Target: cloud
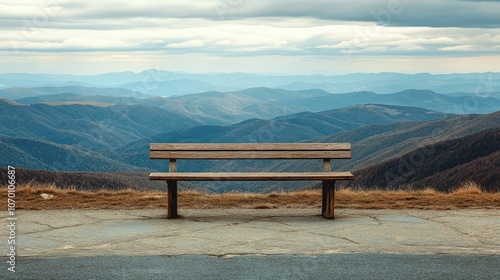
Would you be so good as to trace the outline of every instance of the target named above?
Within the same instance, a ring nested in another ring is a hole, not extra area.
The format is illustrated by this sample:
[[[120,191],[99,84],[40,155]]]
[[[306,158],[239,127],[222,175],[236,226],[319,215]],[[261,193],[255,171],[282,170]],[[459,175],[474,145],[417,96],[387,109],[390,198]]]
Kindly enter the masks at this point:
[[[15,1],[9,0],[0,5],[0,19],[36,19],[43,20],[50,19],[74,22],[95,20],[100,21],[104,19],[111,21],[122,19],[156,18],[161,19],[175,18],[180,19],[193,18],[213,20],[241,20],[269,18],[312,18],[331,21],[362,22],[369,22],[387,26],[465,27],[480,28],[499,28],[498,12],[500,8],[500,1],[446,0],[361,0],[354,1],[346,0],[277,0],[273,1],[261,0],[213,0],[209,1],[187,0],[182,1],[170,0],[156,1],[152,0],[132,1],[108,0],[94,1],[72,0],[55,0],[37,1],[23,0]]]
[[[183,42],[177,43],[171,43],[166,45],[166,48],[171,49],[183,49],[200,48],[204,46],[205,46],[205,42],[203,40],[195,39],[196,40],[191,40]]]
[[[452,46],[440,48],[438,49],[445,51],[471,51],[475,49],[475,46],[471,45],[455,45],[457,46]]]
[[[157,1],[150,0],[136,1],[103,0],[97,1],[69,0],[48,0],[40,1],[18,0],[4,0],[0,6],[0,27],[4,40],[0,40],[0,59],[16,54],[22,57],[32,56],[34,62],[42,58],[35,53],[51,53],[52,59],[67,60],[71,53],[83,57],[88,53],[88,61],[117,63],[115,58],[134,57],[133,61],[156,61],[159,55],[180,58],[187,62],[194,57],[202,57],[208,61],[220,60],[236,66],[227,59],[242,62],[235,57],[247,59],[247,65],[266,64],[266,57],[281,57],[275,60],[283,64],[286,59],[300,63],[314,60],[360,56],[365,58],[386,57],[477,57],[498,56],[500,37],[500,23],[498,16],[500,1],[446,0],[358,0],[354,2],[346,0],[278,0],[274,1],[246,0],[175,1],[171,0]]]

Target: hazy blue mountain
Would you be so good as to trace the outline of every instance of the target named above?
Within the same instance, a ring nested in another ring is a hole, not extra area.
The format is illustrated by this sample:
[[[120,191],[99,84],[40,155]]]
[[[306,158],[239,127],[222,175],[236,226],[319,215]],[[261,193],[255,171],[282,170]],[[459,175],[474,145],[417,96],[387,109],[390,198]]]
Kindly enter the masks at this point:
[[[170,108],[179,112],[192,115],[196,113],[204,118],[211,118],[218,119],[217,115],[223,116],[222,119],[228,119],[234,121],[252,117],[253,112],[249,108],[261,108],[254,117],[267,118],[292,112],[312,111],[316,112],[363,104],[380,104],[400,106],[408,106],[424,108],[430,110],[456,114],[490,113],[500,110],[500,100],[488,95],[476,95],[450,96],[433,92],[429,90],[418,90],[412,89],[390,94],[379,94],[364,91],[341,94],[333,94],[318,89],[294,91],[259,87],[223,93],[217,92],[210,92],[167,98],[162,101],[154,100],[155,104],[163,103],[162,108]],[[242,118],[235,117],[241,111]]]
[[[236,92],[236,94],[246,96],[263,100],[270,100],[275,101],[286,104],[292,103],[294,101],[301,101],[308,98],[320,97],[322,96],[331,95],[331,93],[316,89],[310,90],[296,91],[292,91],[280,89],[274,89],[263,87],[258,87],[254,88],[250,88]]]
[[[328,76],[328,79],[322,79],[319,81],[315,81],[303,79],[297,79],[289,84],[284,84],[278,87],[285,89],[292,90],[299,90],[316,88],[331,92],[338,93],[358,91],[369,91],[376,92],[381,94],[399,92],[410,88],[423,90],[428,89],[440,93],[451,93],[461,91],[473,93],[476,92],[487,92],[498,91],[500,84],[500,73],[477,73],[455,74],[433,74],[423,73],[413,74],[391,73],[384,72],[382,73],[361,73],[333,76]]]
[[[185,114],[196,120],[209,124],[225,124],[234,123],[252,118],[261,118],[268,119],[278,116],[296,112],[311,111],[316,112],[362,104],[379,104],[420,107],[430,110],[456,114],[489,113],[500,110],[500,100],[491,97],[473,96],[449,96],[435,93],[428,90],[408,90],[391,94],[378,94],[371,92],[357,92],[342,94],[332,94],[319,89],[311,90],[291,91],[280,89],[273,89],[260,87],[231,92],[207,92],[160,99],[160,98],[145,100],[145,104],[175,111],[180,114]]]
[[[177,113],[196,120],[205,124],[230,124],[240,122],[252,118],[271,118],[282,115],[298,112],[302,108],[288,106],[272,100],[263,98],[255,98],[244,94],[215,92],[208,92],[163,98],[162,97],[146,98],[129,97],[134,94],[112,95],[113,91],[106,93],[107,89],[103,91],[97,90],[93,92],[108,95],[85,95],[74,93],[57,93],[45,95],[39,88],[10,88],[3,91],[5,97],[20,96],[31,96],[17,99],[15,100],[21,103],[26,104],[46,103],[52,105],[78,104],[102,106],[120,105],[130,105],[139,104],[147,106],[162,108],[168,111]],[[129,91],[122,89],[115,89],[118,91]],[[2,90],[0,90],[0,97],[2,94]]]
[[[45,170],[74,171],[86,170],[87,171],[121,171],[125,170],[132,171],[139,171],[143,169],[114,160],[95,152],[90,152],[79,148],[74,145],[64,145],[47,142],[42,140],[23,138],[17,138],[0,136],[0,165],[4,167],[8,165],[30,169]]]
[[[378,94],[367,91],[342,94],[334,94],[324,95],[292,101],[286,105],[295,106],[301,106],[313,111],[317,111],[335,108],[340,108],[357,104],[371,103],[393,105],[418,107],[436,111],[457,114],[490,113],[500,110],[500,100],[492,97],[474,96],[449,96],[433,92],[429,90],[420,90],[410,89],[391,94]]]
[[[81,79],[85,76],[67,75],[36,74],[17,73],[15,74],[0,74],[0,89],[6,88],[19,87],[23,88],[38,87],[52,87],[71,86],[94,87],[111,87],[107,85],[103,85],[82,81],[76,81],[72,79]]]
[[[40,88],[11,88],[3,90],[4,96],[33,96],[16,99],[22,103],[32,104],[41,102],[54,105],[69,104],[90,104],[106,106],[112,104],[139,104],[156,107],[187,116],[202,123],[224,125],[236,123],[252,118],[258,118],[269,119],[277,116],[306,111],[321,111],[360,104],[381,104],[419,107],[431,110],[456,114],[489,113],[500,110],[500,100],[493,97],[493,93],[488,95],[464,94],[452,96],[440,94],[427,90],[407,90],[391,94],[379,94],[364,91],[341,94],[333,94],[318,89],[294,91],[266,88],[251,88],[239,91],[220,92],[214,91],[168,97],[152,97],[137,92],[124,89],[104,88],[68,87],[54,88],[38,87]]]
[[[254,118],[259,118],[268,119],[283,115],[294,113],[300,110],[300,108],[293,108],[271,99],[261,99],[236,93],[206,92],[199,94],[194,94],[164,98],[155,98],[143,103],[148,105],[155,106],[186,116],[205,124],[231,124]]]
[[[335,161],[332,168],[343,170],[359,170],[401,157],[410,152],[442,142],[455,139],[500,126],[500,112],[486,115],[464,115],[452,116],[420,108],[385,105],[360,105],[319,112],[304,112],[291,114],[267,120],[251,119],[229,126],[199,126],[200,122],[187,117],[158,108],[143,105],[102,107],[78,105],[66,106],[51,106],[42,104],[20,105],[12,101],[0,101],[0,116],[4,121],[0,125],[1,142],[0,163],[12,164],[13,155],[18,155],[15,164],[23,168],[54,170],[74,170],[125,171],[150,169],[166,171],[166,162],[149,160],[149,144],[153,142],[297,142],[301,141],[324,142],[351,142],[353,146],[353,156],[351,160]],[[321,166],[318,162],[277,161],[188,162],[182,161],[178,166],[183,170],[287,170],[319,170]],[[304,187],[304,183],[276,182],[268,185],[257,182],[223,184],[217,183],[202,183],[211,190],[222,191],[238,190],[255,191],[270,191],[278,189],[295,189]],[[254,95],[253,100],[261,100],[267,95],[260,89],[252,89],[237,97],[244,98]],[[299,92],[289,98],[299,100],[304,93],[309,98],[326,96],[324,92],[315,90],[310,92]],[[469,168],[476,163],[489,163],[492,158],[472,159],[464,164]],[[287,91],[277,90],[276,102],[286,95]],[[423,156],[431,159],[438,154],[430,150]],[[212,93],[214,98],[225,93]],[[450,177],[451,171],[446,169]],[[424,159],[420,163],[428,162]]]
[[[30,104],[45,103],[53,105],[76,104],[92,104],[104,106],[119,105],[133,105],[145,103],[143,99],[132,97],[117,97],[113,96],[91,95],[83,95],[72,93],[60,93],[58,94],[41,95],[32,97],[28,97],[17,99],[18,102],[24,104]]]
[[[159,95],[170,95],[170,92],[178,94],[186,93],[192,93],[217,90],[222,91],[235,91],[255,87],[264,87],[294,90],[320,89],[334,93],[340,93],[360,91],[371,91],[383,94],[398,92],[410,88],[422,90],[428,89],[440,93],[467,92],[471,93],[482,92],[500,92],[500,73],[476,73],[454,74],[440,74],[436,75],[424,73],[418,74],[384,73],[351,74],[345,75],[268,75],[244,73],[213,73],[199,74],[162,71],[152,69],[137,73],[127,72],[108,73],[97,75],[79,75],[20,74],[0,74],[0,88],[11,87],[33,87],[51,85],[92,85],[102,87],[117,87],[121,85],[142,92],[149,93],[148,88],[156,94],[155,89],[162,89]],[[176,87],[177,81],[191,81],[193,87],[187,83],[180,83],[178,89],[168,88],[169,84]]]
[[[200,123],[187,117],[158,108],[141,105],[134,105],[130,106],[118,105],[106,107],[79,105],[50,106],[45,104],[25,105],[17,105],[0,100],[0,135],[15,137],[27,137],[45,140],[61,144],[68,144],[92,150],[107,149],[112,149],[143,137],[169,131],[200,125]]]
[[[137,82],[127,83],[119,86],[119,87],[128,89],[150,95],[161,96],[184,95],[186,94],[210,91],[224,90],[224,87],[220,87],[204,82],[196,80],[190,79],[180,79],[178,80],[146,82]]]
[[[84,96],[96,96],[123,97],[146,98],[151,98],[151,96],[142,93],[120,88],[99,88],[93,87],[71,86],[62,86],[58,87],[44,87],[24,88],[20,87],[0,89],[0,97],[8,99],[17,100],[30,97],[35,97],[60,94],[65,94],[69,93]]]
[[[404,107],[381,105],[360,105],[351,107],[315,113],[306,112],[279,117],[271,120],[253,119],[229,126],[199,126],[173,132],[160,134],[142,139],[119,148],[114,156],[124,156],[124,162],[134,163],[143,166],[153,166],[151,161],[147,158],[149,144],[157,142],[175,143],[190,142],[198,143],[209,142],[215,143],[248,142],[298,142],[351,130],[369,124],[390,124],[398,122],[406,122],[420,120],[430,120],[444,117],[449,115],[418,108]]]

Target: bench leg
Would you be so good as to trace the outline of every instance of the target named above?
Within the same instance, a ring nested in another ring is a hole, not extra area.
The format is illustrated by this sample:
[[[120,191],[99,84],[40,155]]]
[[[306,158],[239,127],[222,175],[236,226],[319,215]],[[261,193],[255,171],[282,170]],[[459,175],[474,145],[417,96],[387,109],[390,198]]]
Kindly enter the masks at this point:
[[[177,207],[177,181],[173,180],[169,180],[167,181],[168,191],[168,199],[167,214],[167,218],[170,219],[174,219],[178,218]]]
[[[328,181],[324,181],[326,180],[322,181],[322,207],[321,214],[324,216],[326,209],[326,205],[327,189]]]
[[[334,217],[334,203],[335,187],[334,189],[335,181],[333,180],[324,180],[323,183],[322,205],[322,214],[325,218],[329,219],[333,219]]]

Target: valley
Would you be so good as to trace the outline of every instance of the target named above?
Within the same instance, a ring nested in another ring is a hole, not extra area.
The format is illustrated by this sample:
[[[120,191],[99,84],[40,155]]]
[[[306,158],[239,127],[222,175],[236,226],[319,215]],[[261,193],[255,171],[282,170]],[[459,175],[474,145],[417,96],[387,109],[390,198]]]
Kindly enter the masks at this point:
[[[350,142],[353,146],[353,159],[333,162],[332,169],[353,171],[357,179],[349,186],[370,189],[431,188],[441,191],[450,191],[463,181],[471,180],[478,183],[487,191],[498,191],[500,187],[499,153],[500,105],[497,91],[459,91],[452,86],[466,90],[478,75],[410,75],[382,74],[345,76],[336,93],[326,91],[332,86],[312,87],[325,81],[326,77],[271,77],[247,74],[182,75],[159,72],[155,90],[142,90],[138,73],[108,73],[97,77],[50,75],[0,75],[1,84],[14,86],[0,88],[0,166],[12,165],[24,170],[27,179],[44,183],[69,184],[80,189],[118,189],[122,188],[161,189],[165,186],[147,181],[147,172],[166,170],[166,162],[149,160],[149,144],[155,142],[196,143],[265,142]],[[316,162],[300,163],[292,161],[241,161],[228,163],[223,161],[183,161],[179,163],[179,170],[311,171],[320,166]],[[204,189],[211,192],[248,191],[252,192],[293,191],[318,187],[318,183],[273,182],[219,183],[182,184],[188,189]],[[359,91],[338,93],[362,79],[371,86]],[[442,92],[438,93],[428,89],[401,89],[425,80],[428,87]],[[253,87],[238,88],[251,80]],[[165,90],[166,86],[176,90],[176,95]],[[331,83],[341,77],[328,77]],[[379,90],[385,82],[387,88]]]

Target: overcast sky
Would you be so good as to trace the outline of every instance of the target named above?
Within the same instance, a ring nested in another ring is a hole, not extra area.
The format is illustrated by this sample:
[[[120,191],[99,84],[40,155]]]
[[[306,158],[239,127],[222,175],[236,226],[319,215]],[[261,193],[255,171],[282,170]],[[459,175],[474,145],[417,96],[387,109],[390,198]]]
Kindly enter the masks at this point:
[[[196,72],[247,72],[291,74],[338,74],[358,72],[401,72],[408,73],[425,72],[436,73],[500,71],[500,1],[460,0],[216,0],[143,0],[137,1],[115,0],[0,0],[0,73],[21,72],[91,74],[115,71],[141,71],[147,69]]]

